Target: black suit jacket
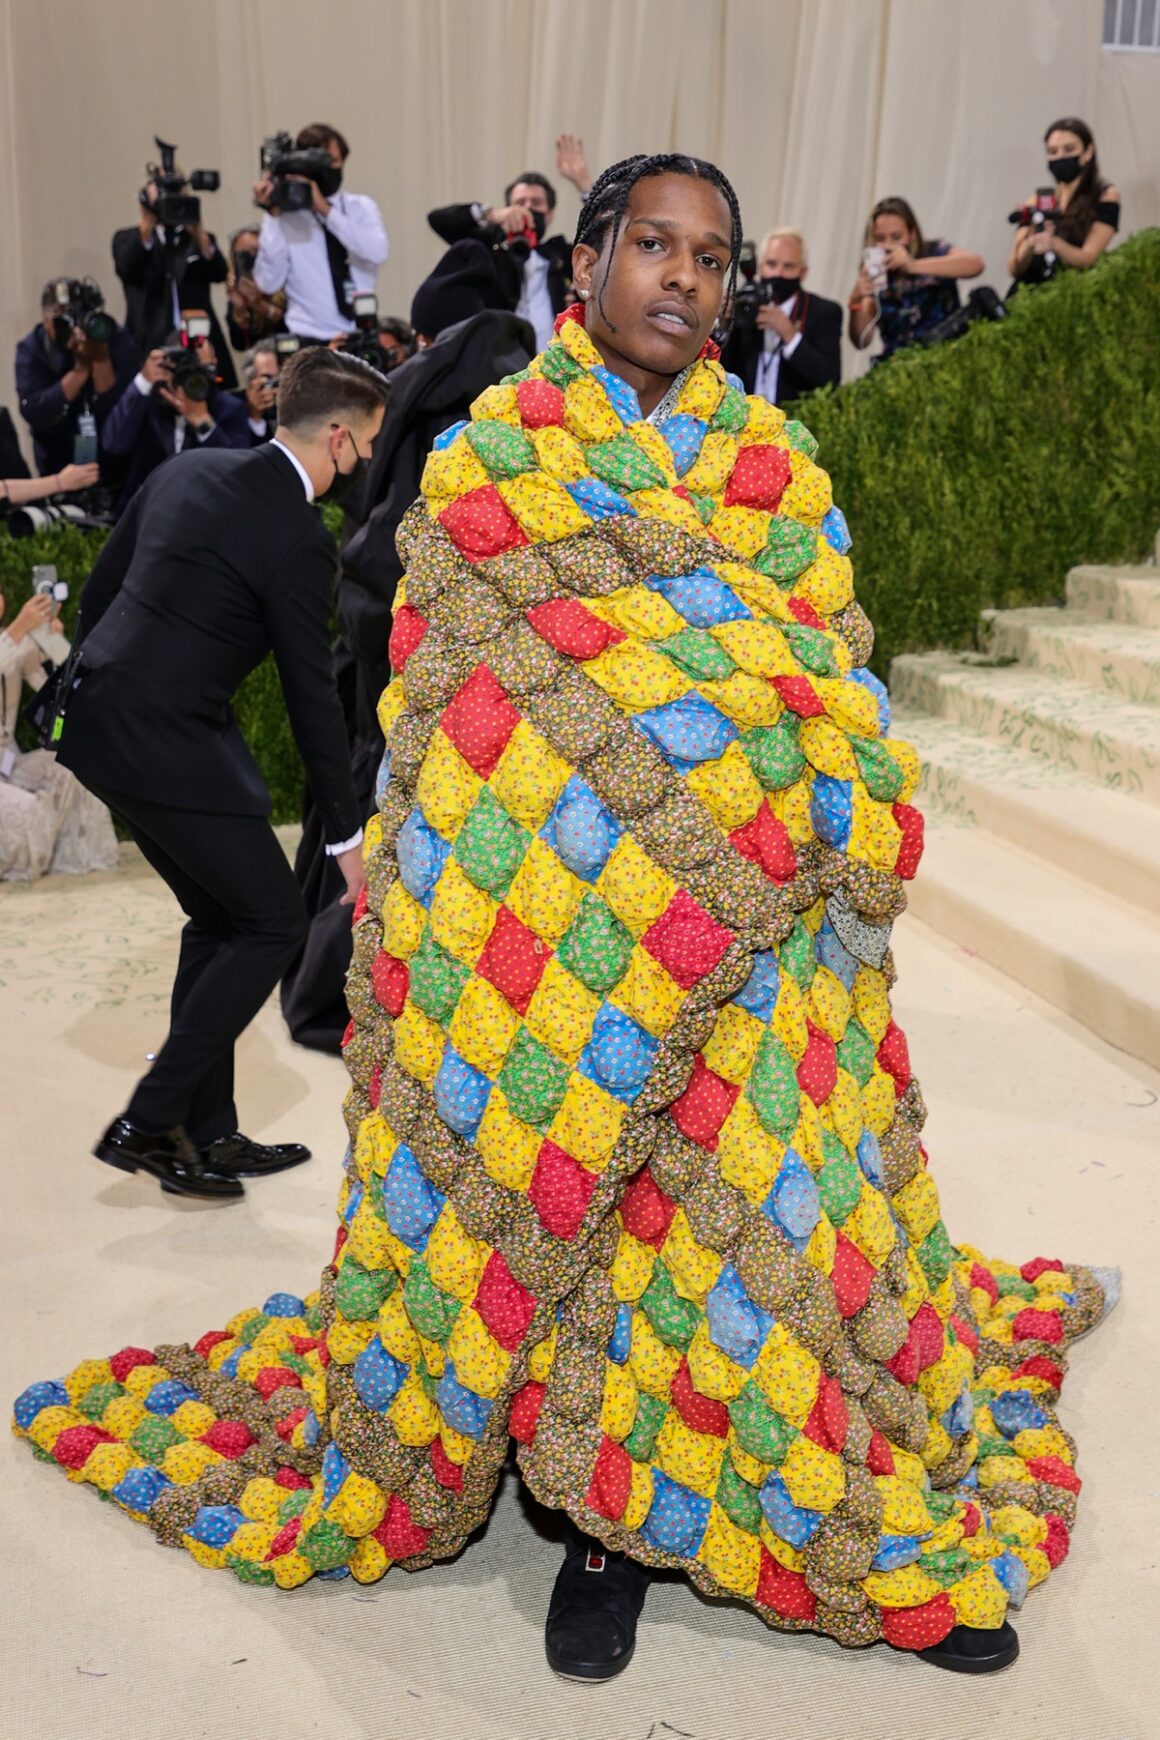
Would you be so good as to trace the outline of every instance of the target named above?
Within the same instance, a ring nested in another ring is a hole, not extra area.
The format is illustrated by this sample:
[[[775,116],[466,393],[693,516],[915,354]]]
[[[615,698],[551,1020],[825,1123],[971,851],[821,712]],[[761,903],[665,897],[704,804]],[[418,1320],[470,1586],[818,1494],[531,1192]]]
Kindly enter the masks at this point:
[[[83,647],[79,681],[69,699],[58,758],[85,782],[169,807],[219,814],[265,816],[271,811],[269,794],[232,713],[231,702],[240,685],[272,649],[277,664],[289,717],[327,840],[336,844],[357,834],[362,822],[351,779],[348,742],[330,665],[329,617],[336,565],[335,545],[286,454],[270,445],[242,451],[202,450],[160,468],[146,483],[98,556],[83,592],[76,634]]]
[[[36,464],[41,475],[50,476],[72,462],[79,417],[86,408],[95,416],[99,439],[106,418],[137,370],[137,346],[128,330],[118,326],[109,344],[109,355],[115,374],[114,386],[104,393],[93,393],[90,383],[70,404],[59,385],[61,380],[71,369],[76,358],[56,344],[41,322],[18,342],[16,349],[15,375],[20,411],[32,431]],[[102,483],[114,488],[120,481],[118,467],[110,467],[101,442]]]
[[[802,321],[802,339],[791,357],[781,359],[777,388],[777,403],[786,404],[819,387],[840,382],[842,311],[839,304],[804,291],[800,293],[790,311],[791,318]],[[747,393],[754,393],[758,361],[763,347],[764,334],[758,327],[734,328],[721,356],[724,366],[742,379]]]
[[[549,261],[547,284],[554,314],[558,315],[574,298],[571,282],[571,245],[562,234],[544,238],[539,250]],[[490,226],[482,225],[476,220],[470,204],[438,208],[428,213],[428,225],[449,245],[464,239],[487,240]],[[498,285],[507,307],[514,312],[523,288],[523,262],[502,245],[493,245],[492,250]]]
[[[175,326],[171,281],[176,283],[179,307],[204,309],[209,314],[212,342],[223,384],[230,389],[238,384],[234,364],[211,298],[211,286],[227,280],[228,264],[215,244],[212,257],[208,261],[184,232],[172,248],[156,239],[151,249],[144,246],[137,226],[117,231],[111,240],[115,269],[124,289],[126,302],[126,326],[139,346],[138,364],[150,349],[163,345]]]

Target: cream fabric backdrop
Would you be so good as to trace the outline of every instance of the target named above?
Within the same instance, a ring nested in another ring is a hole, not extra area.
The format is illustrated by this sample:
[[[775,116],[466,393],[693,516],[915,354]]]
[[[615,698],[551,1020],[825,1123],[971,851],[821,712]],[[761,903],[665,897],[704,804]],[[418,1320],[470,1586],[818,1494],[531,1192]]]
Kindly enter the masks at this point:
[[[94,273],[118,314],[124,305],[108,251],[113,229],[131,223],[154,131],[179,142],[183,164],[219,167],[224,188],[204,200],[208,222],[220,238],[247,219],[261,136],[323,117],[342,128],[354,144],[348,183],[380,200],[391,239],[391,257],[379,280],[382,310],[407,313],[412,290],[440,253],[424,219],[428,207],[458,199],[496,198],[511,175],[534,166],[553,174],[553,140],[562,129],[582,132],[593,171],[630,151],[679,148],[716,159],[736,183],[749,235],[782,221],[803,226],[812,242],[812,287],[844,300],[856,270],[866,209],[875,197],[900,191],[913,201],[926,230],[982,251],[990,281],[1005,288],[1006,211],[1043,179],[1042,129],[1055,115],[1077,111],[1094,125],[1105,168],[1124,192],[1126,230],[1160,222],[1160,55],[1107,55],[1098,45],[1103,0],[585,0],[165,0],[121,0],[99,9],[88,0],[0,0],[0,131],[7,168],[0,185],[0,356],[34,323],[39,285],[54,273]],[[557,217],[569,234],[579,203],[565,183]],[[8,360],[0,374],[0,402],[14,399]]]

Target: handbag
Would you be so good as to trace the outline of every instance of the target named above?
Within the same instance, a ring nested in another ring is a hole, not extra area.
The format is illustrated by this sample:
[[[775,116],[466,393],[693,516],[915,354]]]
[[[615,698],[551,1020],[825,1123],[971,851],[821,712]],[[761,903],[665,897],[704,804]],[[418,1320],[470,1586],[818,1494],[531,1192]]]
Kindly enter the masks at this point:
[[[52,670],[39,690],[34,691],[24,707],[22,716],[36,738],[37,747],[55,749],[62,733],[67,704],[81,660],[81,646],[74,643],[66,659]]]

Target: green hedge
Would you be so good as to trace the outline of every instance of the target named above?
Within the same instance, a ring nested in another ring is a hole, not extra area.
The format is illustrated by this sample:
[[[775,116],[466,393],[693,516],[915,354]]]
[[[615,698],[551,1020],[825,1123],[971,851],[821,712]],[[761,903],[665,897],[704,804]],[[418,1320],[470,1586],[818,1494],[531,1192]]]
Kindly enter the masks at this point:
[[[1019,293],[1002,323],[977,323],[963,338],[932,350],[903,352],[859,381],[804,397],[794,410],[820,441],[819,461],[833,477],[834,495],[850,522],[857,593],[876,628],[875,666],[883,676],[898,651],[970,645],[982,607],[1054,602],[1062,596],[1067,568],[1080,562],[1138,561],[1149,549],[1160,525],[1160,232],[1152,229],[1126,242],[1094,267]]]
[[[851,523],[858,594],[876,627],[875,667],[885,676],[891,656],[903,650],[971,644],[981,608],[1059,599],[1068,567],[1082,561],[1137,560],[1149,550],[1160,521],[1160,231],[1150,229],[1129,240],[1092,269],[1019,294],[1002,323],[977,325],[962,339],[931,351],[904,352],[860,381],[805,397],[795,409],[820,441],[819,458],[833,477],[835,498]],[[295,820],[300,810],[303,770],[287,724],[276,670],[268,659],[240,691],[235,710],[270,788],[276,821]],[[10,616],[28,594],[32,564],[53,561],[72,592],[64,613],[67,628],[101,536],[69,529],[15,542],[0,531],[0,582]]]

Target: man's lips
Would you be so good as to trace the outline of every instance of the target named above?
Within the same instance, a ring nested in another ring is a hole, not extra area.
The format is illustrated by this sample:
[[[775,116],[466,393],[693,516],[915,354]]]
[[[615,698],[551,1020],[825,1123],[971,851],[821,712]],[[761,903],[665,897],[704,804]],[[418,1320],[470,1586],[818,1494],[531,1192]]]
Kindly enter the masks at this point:
[[[663,301],[653,305],[646,310],[646,318],[659,329],[675,336],[682,336],[697,329],[697,324],[694,316],[687,306],[674,301]]]

